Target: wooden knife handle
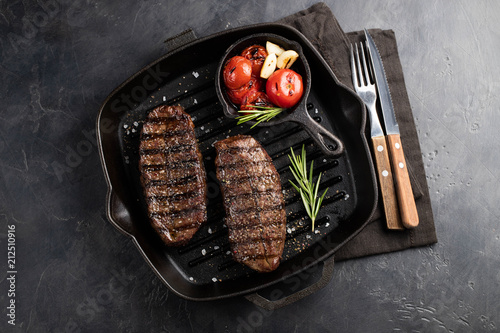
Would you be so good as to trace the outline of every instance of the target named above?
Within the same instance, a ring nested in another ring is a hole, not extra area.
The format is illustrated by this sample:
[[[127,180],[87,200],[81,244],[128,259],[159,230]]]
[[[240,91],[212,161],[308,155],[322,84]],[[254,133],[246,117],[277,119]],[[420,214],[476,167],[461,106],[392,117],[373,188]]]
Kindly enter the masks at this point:
[[[401,142],[400,135],[398,134],[387,135],[387,139],[394,177],[395,186],[398,199],[402,222],[406,228],[413,228],[419,225],[419,221],[418,214],[412,190],[407,167]]]
[[[399,230],[404,229],[399,213],[397,200],[389,156],[386,141],[384,136],[380,136],[378,137],[372,137],[372,143],[374,150],[375,161],[377,172],[377,176],[379,180],[381,196],[383,204],[388,229],[395,229]]]

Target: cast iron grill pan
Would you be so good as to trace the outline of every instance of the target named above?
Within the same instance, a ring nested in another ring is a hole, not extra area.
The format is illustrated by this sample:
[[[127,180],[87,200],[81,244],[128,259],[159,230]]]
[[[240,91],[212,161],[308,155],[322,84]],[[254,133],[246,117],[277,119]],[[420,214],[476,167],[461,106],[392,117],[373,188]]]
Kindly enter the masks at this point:
[[[339,84],[320,56],[300,33],[289,27],[276,24],[261,24],[227,31],[201,39],[174,51],[159,59],[136,74],[116,89],[103,104],[97,122],[100,154],[109,188],[107,214],[110,221],[120,230],[131,237],[145,259],[164,283],[178,295],[190,300],[208,300],[250,293],[280,281],[328,258],[342,245],[364,227],[373,212],[377,197],[373,168],[364,134],[365,118],[362,106],[349,90]],[[296,124],[286,123],[275,126],[250,129],[246,124],[236,126],[236,121],[225,117],[215,91],[215,75],[221,56],[234,41],[248,34],[270,32],[301,43],[312,71],[312,85],[307,104],[307,110],[314,119],[340,138],[345,143],[345,153],[336,159],[325,157],[302,128]],[[161,104],[181,105],[193,119],[207,174],[208,196],[208,220],[186,246],[175,248],[165,246],[150,226],[139,177],[138,164],[138,150],[141,127],[149,111]],[[263,145],[271,157],[281,177],[287,213],[287,236],[281,265],[275,272],[259,274],[232,260],[224,219],[225,215],[220,190],[215,174],[215,141],[239,134],[250,134]],[[322,172],[321,189],[330,188],[316,223],[316,232],[311,231],[310,221],[302,205],[300,197],[287,181],[293,177],[288,169],[290,146],[298,153],[303,144],[307,149],[308,160],[314,160],[315,174]]]

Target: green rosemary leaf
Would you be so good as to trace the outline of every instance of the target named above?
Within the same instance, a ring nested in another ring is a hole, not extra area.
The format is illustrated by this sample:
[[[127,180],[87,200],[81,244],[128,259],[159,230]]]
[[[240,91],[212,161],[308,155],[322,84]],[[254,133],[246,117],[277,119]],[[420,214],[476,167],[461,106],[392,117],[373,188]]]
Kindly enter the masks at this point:
[[[311,161],[310,167],[309,178],[309,183],[312,184],[313,184],[313,162],[315,161]]]
[[[309,204],[305,204],[304,206],[308,215],[312,218],[313,215],[312,214],[311,205]],[[305,203],[309,203],[309,202],[304,193],[304,191],[300,191],[300,196],[301,194],[302,199]]]
[[[314,191],[314,197],[317,197],[320,183],[321,175],[322,175],[321,172],[318,176],[318,177]]]
[[[293,187],[298,191],[296,192],[300,192],[300,188],[295,185],[290,179],[289,181]]]
[[[325,196],[328,190],[328,187],[323,193],[323,195],[319,198],[316,210],[316,216],[317,214]]]

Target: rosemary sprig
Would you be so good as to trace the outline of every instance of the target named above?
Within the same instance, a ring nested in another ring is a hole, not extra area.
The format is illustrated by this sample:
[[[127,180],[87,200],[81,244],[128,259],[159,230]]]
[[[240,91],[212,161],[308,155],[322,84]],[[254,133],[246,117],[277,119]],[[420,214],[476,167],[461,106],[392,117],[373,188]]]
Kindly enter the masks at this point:
[[[291,162],[290,169],[297,183],[296,185],[292,180],[289,180],[292,185],[300,194],[306,211],[312,222],[312,231],[314,231],[315,221],[323,200],[329,188],[325,190],[321,197],[318,198],[318,193],[321,177],[321,172],[319,175],[315,185],[313,182],[313,161],[310,162],[309,175],[307,173],[307,166],[305,146],[303,144],[301,155],[295,155],[292,147],[291,150],[291,157],[289,154],[288,156]]]
[[[256,127],[260,122],[268,121],[282,112],[284,108],[275,107],[271,107],[257,106],[252,105],[253,110],[238,110],[238,112],[246,114],[236,117],[238,121],[237,126],[248,121],[255,120],[256,122],[251,128]]]

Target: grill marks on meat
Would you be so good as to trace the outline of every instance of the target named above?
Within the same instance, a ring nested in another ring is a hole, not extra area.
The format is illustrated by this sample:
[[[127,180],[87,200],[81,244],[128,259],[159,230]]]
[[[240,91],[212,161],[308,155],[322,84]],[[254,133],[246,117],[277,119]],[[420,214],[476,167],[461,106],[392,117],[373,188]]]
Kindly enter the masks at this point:
[[[188,242],[203,223],[207,220],[206,203],[206,180],[202,157],[197,144],[194,129],[194,125],[190,117],[181,106],[160,106],[150,112],[142,128],[139,151],[140,157],[139,168],[150,220],[153,227],[167,245],[174,246],[182,245]]]
[[[150,112],[142,128],[139,151],[140,157],[139,167],[150,221],[154,229],[166,244],[174,246],[186,244],[207,219],[206,178],[201,154],[197,145],[193,122],[180,106],[161,106]],[[259,272],[270,272],[278,267],[284,247],[286,232],[286,216],[280,178],[268,154],[256,140],[249,136],[238,135],[215,143],[217,175],[220,180],[226,214],[226,221],[229,231],[229,239],[234,259]]]
[[[235,260],[259,272],[268,272],[277,268],[280,262],[284,246],[286,234],[286,214],[280,179],[270,157],[261,145],[252,136],[239,135],[217,142],[215,146],[217,153],[216,161],[217,171],[217,177],[220,181],[226,214],[226,223],[228,227],[231,249]]]

